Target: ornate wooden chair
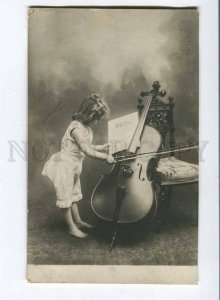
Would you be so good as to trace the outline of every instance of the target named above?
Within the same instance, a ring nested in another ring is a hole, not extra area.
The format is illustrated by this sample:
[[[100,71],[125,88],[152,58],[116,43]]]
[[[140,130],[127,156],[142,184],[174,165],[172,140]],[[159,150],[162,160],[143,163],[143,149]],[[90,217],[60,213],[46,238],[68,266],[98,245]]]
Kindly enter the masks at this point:
[[[163,221],[163,217],[169,205],[172,188],[171,190],[172,185],[190,183],[198,181],[198,165],[185,162],[176,158],[172,150],[167,157],[163,157],[159,159],[152,160],[147,171],[152,180],[159,186],[158,206],[156,215],[157,231],[160,231],[160,226]],[[174,106],[174,102],[172,97],[168,97],[168,99],[164,101],[161,97],[157,96],[153,98],[148,115],[146,119],[146,124],[153,127],[159,131],[162,137],[161,151],[166,147],[171,149],[175,148],[175,137],[174,133],[175,131],[173,114]],[[141,92],[137,107],[140,115],[144,107],[143,102],[148,92]],[[152,85],[154,90],[159,91],[160,87],[160,83],[156,80]]]

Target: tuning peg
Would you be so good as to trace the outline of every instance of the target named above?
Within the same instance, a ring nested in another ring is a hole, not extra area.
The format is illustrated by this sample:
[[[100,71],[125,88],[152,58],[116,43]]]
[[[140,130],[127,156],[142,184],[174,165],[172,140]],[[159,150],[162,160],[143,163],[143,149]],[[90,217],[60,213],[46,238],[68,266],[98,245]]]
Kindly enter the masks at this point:
[[[161,90],[160,92],[160,96],[163,97],[167,94],[166,90]]]
[[[139,96],[144,97],[149,95],[149,92],[144,92],[144,91],[139,94],[141,95]]]

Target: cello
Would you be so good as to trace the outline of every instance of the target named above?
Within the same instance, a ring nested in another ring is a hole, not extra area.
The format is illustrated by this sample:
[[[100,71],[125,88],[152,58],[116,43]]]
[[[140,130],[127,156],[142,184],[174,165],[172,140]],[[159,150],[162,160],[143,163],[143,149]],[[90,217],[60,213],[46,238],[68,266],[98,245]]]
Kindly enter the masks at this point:
[[[145,108],[144,108],[128,148],[125,152],[123,157],[129,157],[128,161],[125,159],[117,161],[117,157],[120,158],[122,156],[115,155],[116,162],[109,173],[102,175],[92,194],[91,201],[91,205],[94,212],[97,216],[104,220],[114,222],[115,228],[111,244],[109,250],[111,251],[117,232],[117,223],[131,223],[139,221],[149,213],[155,201],[155,195],[153,183],[147,171],[152,160],[161,146],[162,140],[160,133],[151,126],[145,125],[145,121],[152,101],[158,95],[163,97],[167,94],[164,90],[160,91],[156,81],[152,90],[148,93]],[[141,156],[142,153],[152,153],[152,155],[145,156]]]

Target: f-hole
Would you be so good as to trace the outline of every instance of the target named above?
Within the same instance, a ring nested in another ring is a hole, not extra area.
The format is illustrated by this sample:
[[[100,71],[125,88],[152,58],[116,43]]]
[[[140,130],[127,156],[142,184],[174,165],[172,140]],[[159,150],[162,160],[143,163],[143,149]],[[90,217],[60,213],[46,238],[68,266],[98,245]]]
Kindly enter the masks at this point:
[[[139,175],[139,179],[140,181],[144,181],[145,179],[143,176],[141,179],[142,168],[142,164],[140,163],[138,163],[137,166],[140,166]]]

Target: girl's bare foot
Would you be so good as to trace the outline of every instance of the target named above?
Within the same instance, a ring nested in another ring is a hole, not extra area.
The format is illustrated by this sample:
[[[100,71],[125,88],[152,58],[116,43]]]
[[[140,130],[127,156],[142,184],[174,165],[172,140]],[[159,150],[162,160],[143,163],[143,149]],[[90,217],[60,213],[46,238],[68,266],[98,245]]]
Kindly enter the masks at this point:
[[[87,237],[88,234],[87,234],[83,232],[77,228],[72,228],[69,230],[69,234],[71,235],[79,238],[83,238]]]
[[[79,228],[94,228],[94,226],[88,223],[82,221],[79,213],[77,203],[73,203],[71,207],[71,209],[73,221],[77,226]]]
[[[95,226],[85,222],[81,221],[79,222],[77,222],[77,226],[80,228],[94,228]]]

